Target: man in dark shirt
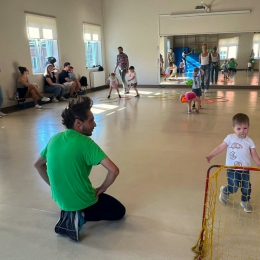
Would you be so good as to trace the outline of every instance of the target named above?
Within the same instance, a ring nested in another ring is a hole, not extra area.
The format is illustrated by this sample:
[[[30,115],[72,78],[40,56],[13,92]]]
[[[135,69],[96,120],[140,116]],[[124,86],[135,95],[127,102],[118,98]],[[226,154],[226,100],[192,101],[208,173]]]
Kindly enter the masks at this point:
[[[77,87],[77,83],[74,79],[70,79],[69,76],[70,63],[69,62],[65,62],[64,65],[64,69],[60,72],[59,77],[59,83],[64,85],[66,90],[70,90],[70,97],[76,97]]]
[[[129,94],[129,91],[128,86],[125,79],[125,76],[128,72],[129,66],[129,62],[128,57],[124,52],[123,54],[123,49],[120,45],[120,47],[118,47],[119,54],[117,56],[117,61],[116,66],[114,70],[114,73],[116,73],[117,66],[118,68],[119,66],[119,71],[123,86],[125,93],[125,94]]]

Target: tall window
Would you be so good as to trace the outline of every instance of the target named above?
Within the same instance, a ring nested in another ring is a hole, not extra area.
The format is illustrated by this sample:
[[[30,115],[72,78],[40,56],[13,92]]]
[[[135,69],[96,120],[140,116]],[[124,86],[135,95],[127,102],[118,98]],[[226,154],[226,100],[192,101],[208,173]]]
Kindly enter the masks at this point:
[[[33,74],[43,73],[47,62],[47,57],[55,57],[57,61],[55,65],[59,66],[59,61],[58,48],[57,37],[56,20],[53,18],[42,16],[30,14],[26,14],[27,34],[28,32],[29,45],[31,57],[32,66]]]
[[[260,56],[260,33],[255,33],[253,37],[253,46],[254,54],[254,58],[258,58],[259,60]]]
[[[220,39],[218,44],[219,48],[220,59],[222,60],[234,58],[235,59],[237,58],[237,54],[239,39],[239,37],[234,37],[232,38]]]
[[[101,27],[96,25],[87,24],[83,24],[83,36],[85,48],[85,52],[86,66],[90,68],[95,66],[98,65],[102,65],[102,58],[101,39]]]

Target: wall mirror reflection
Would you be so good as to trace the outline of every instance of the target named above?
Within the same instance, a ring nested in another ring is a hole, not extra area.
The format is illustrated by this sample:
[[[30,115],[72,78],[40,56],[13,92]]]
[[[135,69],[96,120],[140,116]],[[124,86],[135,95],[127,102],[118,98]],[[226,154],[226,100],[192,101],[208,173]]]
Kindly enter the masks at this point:
[[[160,37],[160,85],[186,85],[186,82],[192,77],[194,68],[198,67],[200,68],[202,64],[207,63],[207,58],[200,59],[203,49],[202,44],[206,43],[206,50],[209,54],[211,63],[209,65],[208,75],[204,77],[205,85],[208,76],[210,86],[211,85],[217,85],[228,86],[232,85],[249,86],[254,86],[259,85],[259,71],[260,49],[260,32],[247,32],[243,33],[228,33],[216,34],[192,35],[164,36]],[[208,57],[206,53],[202,55]]]

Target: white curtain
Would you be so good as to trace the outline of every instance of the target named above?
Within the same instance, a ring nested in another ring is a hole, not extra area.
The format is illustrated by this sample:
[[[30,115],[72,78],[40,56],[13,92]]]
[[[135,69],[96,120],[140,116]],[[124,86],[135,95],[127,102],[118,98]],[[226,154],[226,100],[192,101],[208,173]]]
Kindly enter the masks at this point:
[[[239,37],[232,37],[234,38],[219,39],[218,47],[225,47],[234,46],[238,46],[239,41]]]

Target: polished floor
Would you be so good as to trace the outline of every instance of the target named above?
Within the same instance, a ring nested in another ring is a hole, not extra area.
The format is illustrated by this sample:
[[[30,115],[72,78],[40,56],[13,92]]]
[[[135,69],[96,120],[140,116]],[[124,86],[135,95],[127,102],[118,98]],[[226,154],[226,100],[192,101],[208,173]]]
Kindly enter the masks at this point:
[[[223,86],[228,88],[228,86],[234,86],[232,85],[243,86],[254,86],[259,85],[259,72],[257,71],[247,72],[243,70],[241,71],[237,71],[237,73],[231,73],[231,74],[228,80],[224,80],[223,76],[220,71],[219,73],[218,80],[216,84],[214,83],[213,85]],[[184,73],[182,74],[178,73],[176,78],[174,77],[170,77],[165,80],[164,81],[165,77],[161,77],[160,82],[161,85],[186,85],[186,81],[190,78],[192,77],[192,73]]]
[[[126,217],[118,222],[107,222],[87,223],[80,232],[81,242],[77,243],[55,234],[53,229],[59,216],[59,209],[52,200],[49,188],[39,176],[33,166],[35,161],[51,136],[64,129],[61,123],[61,113],[67,103],[51,103],[44,105],[42,111],[31,108],[11,113],[0,119],[0,258],[6,260],[16,259],[33,260],[51,259],[56,260],[74,259],[121,260],[157,259],[182,260],[193,259],[194,254],[190,250],[197,240],[200,231],[206,172],[209,165],[204,157],[232,131],[231,119],[234,114],[240,112],[247,113],[251,120],[249,136],[253,139],[260,154],[260,114],[259,93],[255,90],[238,90],[210,91],[203,100],[201,113],[197,114],[187,114],[187,106],[178,101],[179,93],[188,89],[146,88],[140,90],[141,98],[135,98],[132,91],[128,98],[117,99],[114,92],[112,100],[107,100],[107,89],[89,94],[95,104],[93,108],[97,125],[92,137],[120,168],[120,175],[114,184],[106,192],[115,197],[125,205],[127,210]],[[102,166],[96,166],[90,176],[94,186],[98,186],[105,178],[106,172]],[[225,152],[212,160],[212,164],[223,164],[225,160]]]

